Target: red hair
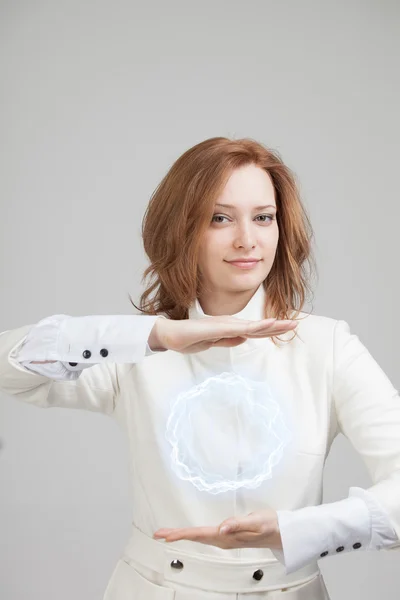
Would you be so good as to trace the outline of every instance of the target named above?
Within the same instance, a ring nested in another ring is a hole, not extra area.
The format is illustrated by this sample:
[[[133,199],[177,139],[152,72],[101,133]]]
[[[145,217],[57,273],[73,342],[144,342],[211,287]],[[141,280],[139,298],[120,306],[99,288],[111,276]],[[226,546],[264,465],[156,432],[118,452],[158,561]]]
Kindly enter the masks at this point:
[[[312,272],[316,269],[311,247],[313,232],[310,221],[301,200],[294,173],[284,164],[279,153],[250,138],[233,140],[223,137],[214,137],[199,143],[187,150],[177,159],[152,194],[142,222],[142,235],[145,251],[151,263],[142,275],[142,283],[149,277],[154,279],[145,289],[140,298],[140,307],[130,299],[131,303],[141,312],[148,315],[163,313],[171,319],[188,319],[188,308],[195,298],[201,296],[203,285],[198,270],[198,254],[203,235],[210,224],[216,202],[233,170],[248,164],[253,164],[265,170],[269,174],[275,189],[279,238],[274,264],[263,284],[266,294],[265,318],[274,317],[280,319],[297,318],[311,290],[306,266]]]

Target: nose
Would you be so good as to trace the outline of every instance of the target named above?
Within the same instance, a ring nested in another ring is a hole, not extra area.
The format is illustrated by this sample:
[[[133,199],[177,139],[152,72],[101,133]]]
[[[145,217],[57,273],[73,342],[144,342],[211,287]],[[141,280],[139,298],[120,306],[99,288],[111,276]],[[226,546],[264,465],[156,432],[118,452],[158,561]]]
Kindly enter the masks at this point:
[[[256,244],[255,239],[255,234],[250,224],[242,223],[244,224],[239,225],[236,235],[235,241],[234,243],[235,247],[240,248],[249,249],[254,248]]]

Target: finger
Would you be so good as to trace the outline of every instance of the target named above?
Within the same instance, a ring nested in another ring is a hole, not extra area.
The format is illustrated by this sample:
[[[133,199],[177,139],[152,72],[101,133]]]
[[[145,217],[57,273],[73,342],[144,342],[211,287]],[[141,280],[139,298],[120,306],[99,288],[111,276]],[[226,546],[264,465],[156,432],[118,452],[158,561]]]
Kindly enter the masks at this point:
[[[283,334],[288,332],[293,331],[297,328],[293,326],[294,327],[288,327],[271,330],[267,331],[263,331],[250,334],[248,334],[247,338],[255,338],[270,337]]]
[[[238,518],[230,518],[221,523],[219,530],[220,533],[233,533],[244,532],[249,533],[251,532],[256,533],[260,533],[260,520],[258,516],[252,513],[244,517]]]
[[[228,338],[224,338],[217,340],[211,344],[213,345],[211,346],[226,347],[232,347],[237,346],[243,343],[247,340],[247,337],[243,337],[237,336],[239,337]]]
[[[173,529],[169,528],[160,528],[160,529],[155,532],[154,531],[153,537],[157,538],[161,538],[166,536],[167,535],[172,531],[174,531]]]
[[[296,328],[298,324],[297,322],[289,321],[278,321],[271,326],[263,326],[249,331],[248,335],[254,335],[266,333],[270,334],[276,331],[287,331],[292,330]]]
[[[269,329],[282,327],[286,327],[296,325],[298,324],[297,321],[289,319],[279,319],[281,320],[276,319],[276,320],[272,322],[262,321],[254,322],[254,326],[252,329],[258,330],[259,329]]]
[[[217,527],[196,527],[194,528],[166,528],[157,530],[152,536],[159,537],[165,537],[170,541],[174,541],[180,539],[188,539],[190,540],[210,538],[214,537],[217,533]]]
[[[213,324],[213,328],[210,332],[210,338],[221,337],[219,338],[236,337],[239,335],[246,335],[251,332],[271,326],[275,323],[276,319],[266,319],[261,321],[254,321],[236,320],[236,322],[228,323],[226,322]]]

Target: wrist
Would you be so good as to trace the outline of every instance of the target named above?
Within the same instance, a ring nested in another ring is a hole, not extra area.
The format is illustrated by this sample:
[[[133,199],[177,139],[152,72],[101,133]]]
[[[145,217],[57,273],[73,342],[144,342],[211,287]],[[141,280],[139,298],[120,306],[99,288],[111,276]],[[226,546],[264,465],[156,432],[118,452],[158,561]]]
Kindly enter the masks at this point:
[[[270,547],[275,549],[282,550],[283,548],[282,540],[281,535],[279,523],[278,515],[277,513],[276,517],[274,530],[271,537],[272,537]]]
[[[152,328],[150,334],[148,338],[148,345],[152,351],[156,351],[167,350],[167,348],[163,344],[160,338],[160,328],[162,328],[162,321],[166,320],[165,317],[160,316],[160,317],[156,319]]]

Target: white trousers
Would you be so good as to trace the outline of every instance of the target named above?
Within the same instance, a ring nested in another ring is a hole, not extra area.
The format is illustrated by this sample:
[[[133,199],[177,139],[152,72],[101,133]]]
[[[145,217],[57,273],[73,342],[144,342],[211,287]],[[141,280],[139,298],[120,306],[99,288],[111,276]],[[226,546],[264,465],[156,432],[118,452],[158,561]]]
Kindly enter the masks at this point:
[[[234,560],[176,551],[167,543],[154,540],[133,526],[133,534],[122,557],[118,561],[106,589],[103,600],[330,600],[323,578],[316,564],[288,576],[282,574],[282,565],[270,561],[253,563],[246,561]]]

